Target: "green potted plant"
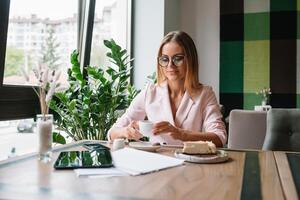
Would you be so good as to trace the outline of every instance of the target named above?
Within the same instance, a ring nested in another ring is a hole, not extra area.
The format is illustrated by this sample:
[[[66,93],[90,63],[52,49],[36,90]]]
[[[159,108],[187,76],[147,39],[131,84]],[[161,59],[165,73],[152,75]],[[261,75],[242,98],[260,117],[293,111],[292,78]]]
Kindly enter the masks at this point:
[[[126,50],[117,45],[114,40],[104,40],[104,44],[109,50],[106,55],[110,58],[110,61],[113,65],[104,70],[102,68],[87,66],[85,69],[84,74],[80,69],[80,64],[78,60],[78,52],[74,51],[71,56],[71,61],[72,67],[68,72],[68,81],[70,86],[66,91],[55,94],[55,98],[50,102],[50,107],[54,112],[55,122],[57,126],[75,141],[84,139],[95,140],[105,140],[106,139],[107,132],[123,111],[127,108],[131,101],[137,94],[139,92],[129,83],[131,64],[132,60],[128,60],[129,56]],[[59,133],[54,133],[54,141],[60,143],[65,143],[65,141]]]

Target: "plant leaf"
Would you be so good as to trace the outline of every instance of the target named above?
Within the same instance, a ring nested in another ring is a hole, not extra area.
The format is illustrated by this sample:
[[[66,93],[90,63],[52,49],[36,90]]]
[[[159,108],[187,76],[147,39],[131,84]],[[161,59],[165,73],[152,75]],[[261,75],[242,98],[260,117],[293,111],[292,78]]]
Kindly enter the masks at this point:
[[[53,134],[53,143],[64,144],[66,144],[66,141],[64,137],[58,132],[53,132],[52,136]]]
[[[76,101],[78,100],[74,99],[69,103],[69,110],[71,110],[71,111],[75,109],[76,103]]]

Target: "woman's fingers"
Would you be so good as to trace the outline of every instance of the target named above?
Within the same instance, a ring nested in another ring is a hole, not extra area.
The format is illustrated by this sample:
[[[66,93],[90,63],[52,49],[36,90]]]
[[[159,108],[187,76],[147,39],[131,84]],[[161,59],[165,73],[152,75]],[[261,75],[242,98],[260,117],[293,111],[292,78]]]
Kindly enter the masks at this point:
[[[139,129],[138,122],[136,121],[132,121],[131,124],[131,126],[135,129]]]
[[[153,130],[153,134],[156,135],[164,133],[171,132],[174,130],[174,126],[168,122],[164,121],[162,122],[156,123],[154,126]]]
[[[130,139],[139,140],[142,136],[142,135],[139,131],[132,127],[128,127],[127,132],[127,138]]]
[[[161,121],[163,122],[159,122],[154,125],[154,128],[159,128],[164,127],[169,125],[167,124],[171,124],[170,123],[166,121]]]

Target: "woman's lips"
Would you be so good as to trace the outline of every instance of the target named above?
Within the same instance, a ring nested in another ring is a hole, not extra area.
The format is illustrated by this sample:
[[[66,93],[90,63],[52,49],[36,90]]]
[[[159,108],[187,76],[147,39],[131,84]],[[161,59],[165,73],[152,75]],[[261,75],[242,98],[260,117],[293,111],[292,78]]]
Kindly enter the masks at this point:
[[[167,71],[167,73],[178,73],[178,71]]]

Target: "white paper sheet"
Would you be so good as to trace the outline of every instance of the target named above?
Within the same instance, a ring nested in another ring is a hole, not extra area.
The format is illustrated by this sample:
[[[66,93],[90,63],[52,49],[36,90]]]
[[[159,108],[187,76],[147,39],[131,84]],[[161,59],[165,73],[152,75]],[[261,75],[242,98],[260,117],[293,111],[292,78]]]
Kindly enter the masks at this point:
[[[75,172],[77,176],[87,176],[104,177],[122,176],[128,176],[129,174],[116,168],[112,167],[113,168],[106,168],[88,169],[75,169],[74,172]]]
[[[148,173],[168,168],[178,166],[183,164],[184,160],[171,157],[155,153],[152,153],[144,151],[134,149],[130,148],[124,148],[119,150],[112,152],[113,161],[116,168],[126,172],[130,174],[131,175],[136,175]]]
[[[127,176],[131,175],[135,176],[137,175],[144,174],[157,171],[168,168],[178,166],[183,164],[184,160],[179,159],[163,155],[156,153],[152,153],[144,151],[134,149],[130,148],[125,148],[112,152],[112,156],[115,167],[110,168],[84,169],[75,169],[76,176],[81,177],[98,178],[120,176]]]

